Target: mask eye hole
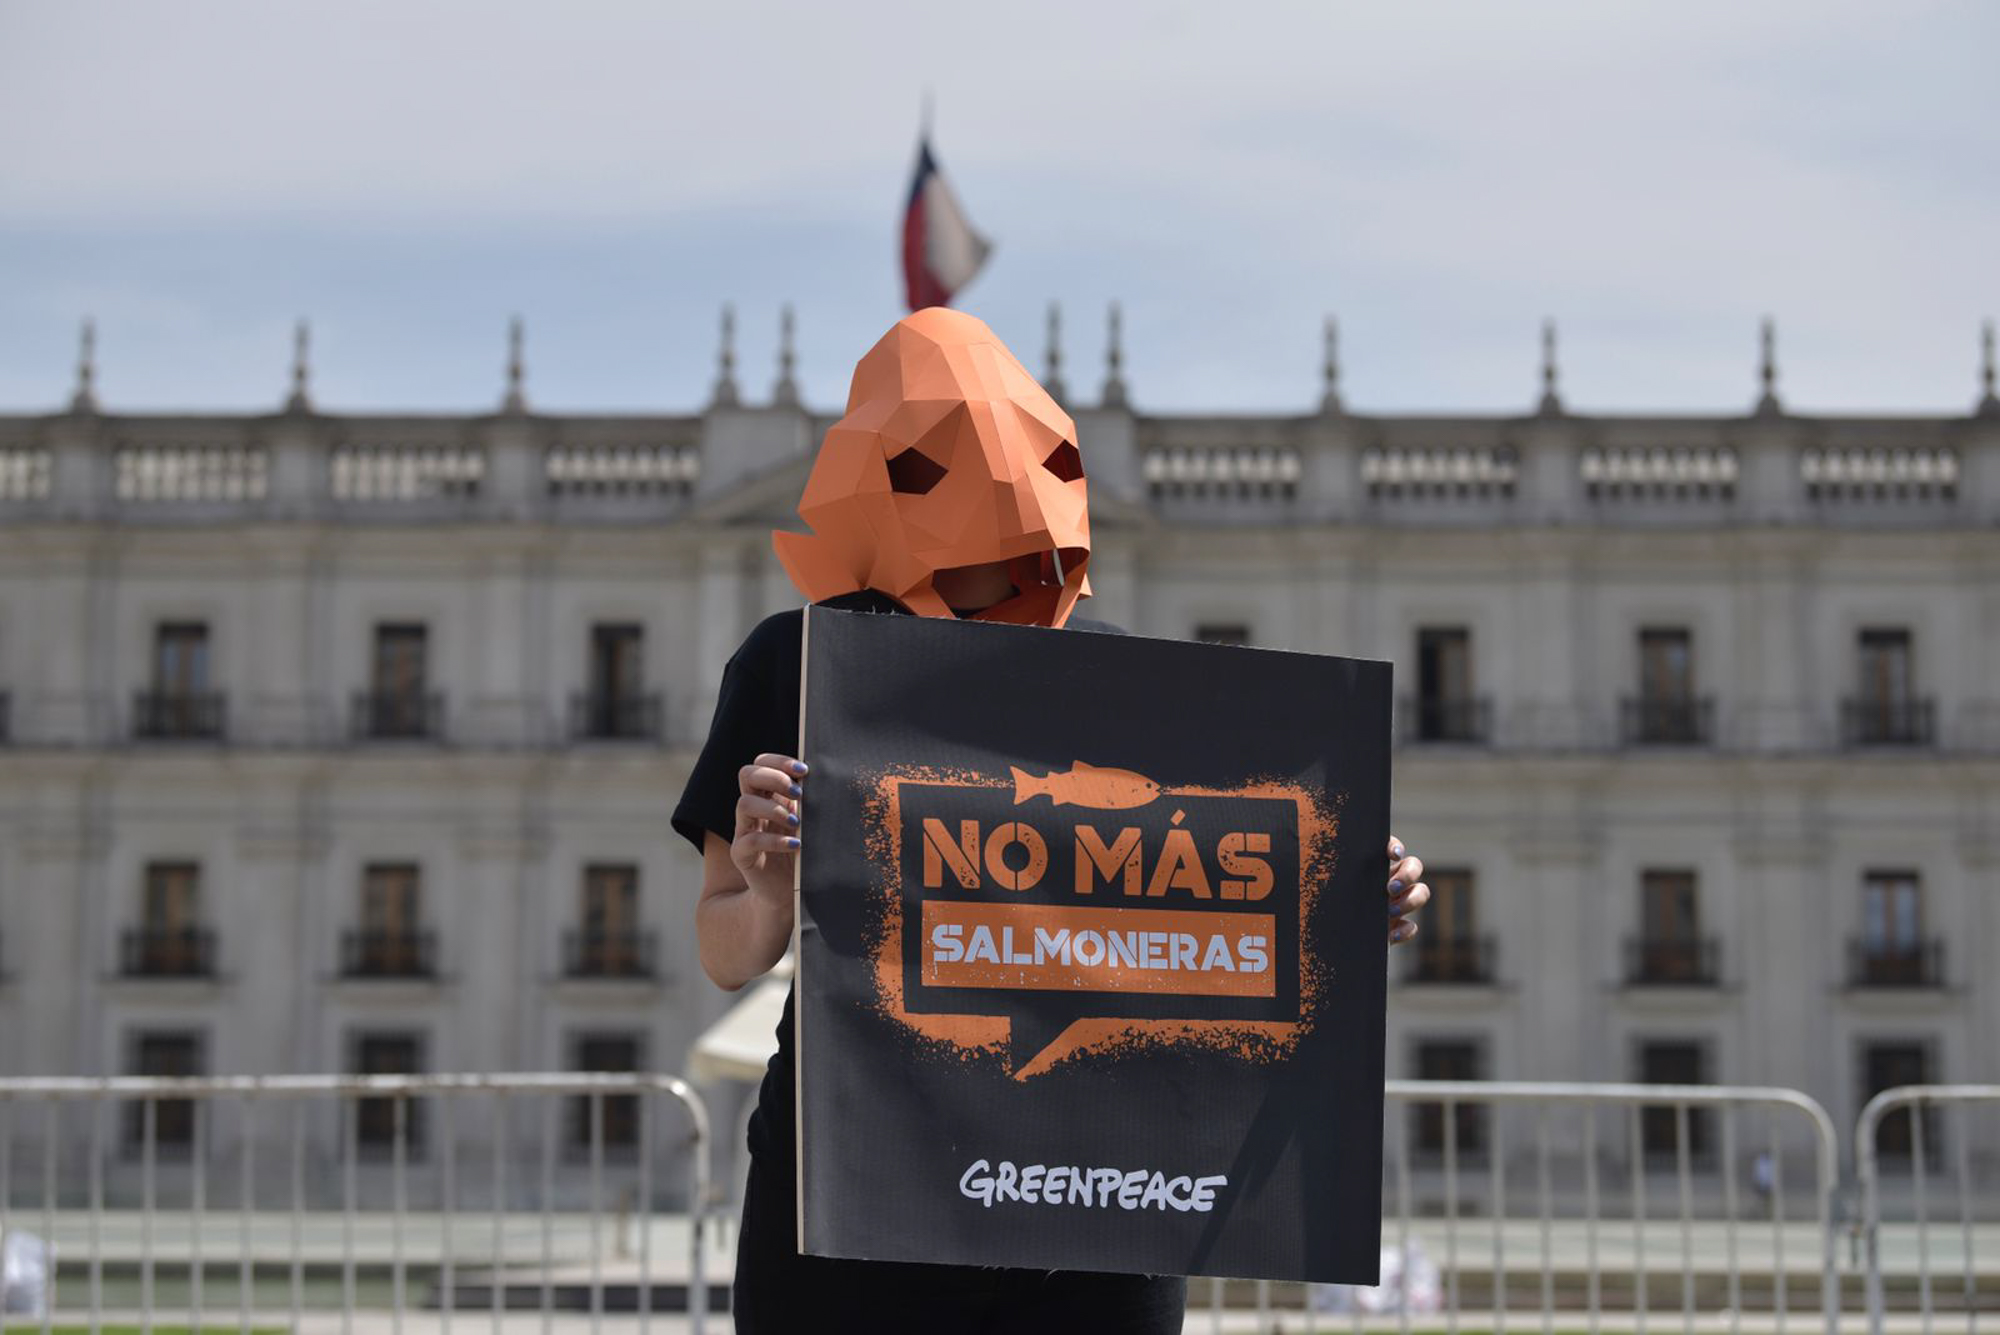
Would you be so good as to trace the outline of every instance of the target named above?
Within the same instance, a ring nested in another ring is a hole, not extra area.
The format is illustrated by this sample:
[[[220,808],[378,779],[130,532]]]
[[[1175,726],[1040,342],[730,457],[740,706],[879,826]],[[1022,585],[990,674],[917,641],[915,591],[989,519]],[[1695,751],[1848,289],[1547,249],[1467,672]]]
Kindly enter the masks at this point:
[[[1067,482],[1079,480],[1084,476],[1079,451],[1073,443],[1065,441],[1054,449],[1043,462],[1045,467],[1060,480]]]
[[[920,495],[929,492],[946,476],[946,469],[913,447],[888,460],[887,469],[893,492]]]

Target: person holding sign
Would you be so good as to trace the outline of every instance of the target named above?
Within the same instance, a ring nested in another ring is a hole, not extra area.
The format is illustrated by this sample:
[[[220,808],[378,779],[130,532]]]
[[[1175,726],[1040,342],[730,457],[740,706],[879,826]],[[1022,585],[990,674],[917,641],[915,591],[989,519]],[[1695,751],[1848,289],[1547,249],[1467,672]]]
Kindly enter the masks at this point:
[[[777,553],[802,593],[817,605],[846,610],[1118,632],[1071,614],[1088,587],[1090,548],[1084,474],[1073,423],[981,320],[947,308],[926,308],[901,321],[859,362],[844,417],[828,431],[799,506],[811,532],[774,534]],[[1184,1319],[1186,1280],[1171,1276],[833,1259],[798,1252],[794,1010],[789,996],[749,1130],[751,1162],[738,1245],[734,1298],[736,1327],[745,1333],[815,1329],[1178,1332]],[[799,808],[811,771],[798,755],[802,613],[769,617],[751,632],[725,669],[710,733],[671,822],[704,856],[704,883],[695,914],[703,969],[717,985],[732,992],[771,969],[793,937],[795,860],[801,848]],[[1421,862],[1392,837],[1388,849],[1388,942],[1406,942],[1417,929],[1411,915],[1429,900]],[[1054,801],[1086,785],[1113,804],[1139,776],[1079,771],[1018,777],[1023,793]],[[1191,1193],[1171,1206],[1197,1208]]]

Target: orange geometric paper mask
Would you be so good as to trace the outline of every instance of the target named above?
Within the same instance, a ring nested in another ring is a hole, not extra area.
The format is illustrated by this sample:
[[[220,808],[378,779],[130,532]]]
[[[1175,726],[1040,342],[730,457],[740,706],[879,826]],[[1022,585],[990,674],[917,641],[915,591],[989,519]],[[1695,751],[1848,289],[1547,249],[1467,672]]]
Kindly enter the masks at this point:
[[[975,619],[1060,626],[1088,587],[1089,540],[1086,489],[1073,422],[981,320],[953,309],[931,306],[900,320],[858,363],[844,417],[828,430],[805,487],[798,511],[812,533],[774,532],[774,549],[796,586],[812,602],[869,588],[888,595],[919,615],[955,616],[932,586],[936,573],[950,568],[1006,561],[1017,592]]]

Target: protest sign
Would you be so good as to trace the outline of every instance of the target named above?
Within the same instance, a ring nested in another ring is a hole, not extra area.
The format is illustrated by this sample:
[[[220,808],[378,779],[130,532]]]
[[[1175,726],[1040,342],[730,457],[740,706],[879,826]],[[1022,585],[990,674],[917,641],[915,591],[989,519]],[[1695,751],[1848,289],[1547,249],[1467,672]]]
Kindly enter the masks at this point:
[[[813,769],[803,807],[797,1016],[801,1251],[822,1255],[908,1261],[1371,1282],[1378,1266],[1388,826],[1390,669],[1383,663],[1094,633],[813,609],[807,609],[800,750]]]

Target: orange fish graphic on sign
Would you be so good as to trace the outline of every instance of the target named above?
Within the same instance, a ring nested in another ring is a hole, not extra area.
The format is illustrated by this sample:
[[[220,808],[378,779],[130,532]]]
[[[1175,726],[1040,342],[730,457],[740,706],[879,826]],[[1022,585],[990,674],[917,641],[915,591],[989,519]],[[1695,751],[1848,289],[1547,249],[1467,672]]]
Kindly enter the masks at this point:
[[[1157,782],[1129,770],[1094,766],[1079,760],[1066,772],[1053,772],[1041,777],[1030,775],[1018,767],[1010,767],[1014,782],[1014,802],[1018,806],[1033,797],[1047,795],[1055,806],[1067,805],[1110,810],[1135,808],[1149,804],[1160,792]]]

